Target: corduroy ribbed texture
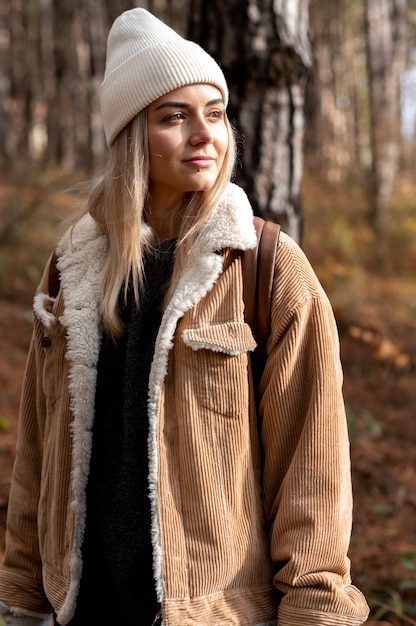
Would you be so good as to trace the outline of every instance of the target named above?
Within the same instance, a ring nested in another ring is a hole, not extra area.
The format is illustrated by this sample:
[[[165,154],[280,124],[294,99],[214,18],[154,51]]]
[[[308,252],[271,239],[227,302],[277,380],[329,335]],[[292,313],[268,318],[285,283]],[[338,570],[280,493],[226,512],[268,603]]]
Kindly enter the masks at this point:
[[[155,584],[167,626],[195,625],[254,626],[277,623],[287,626],[358,626],[365,621],[369,611],[361,592],[351,582],[348,552],[352,516],[349,446],[341,389],[342,381],[337,333],[331,306],[303,253],[290,238],[281,233],[272,301],[272,333],[268,343],[269,356],[261,384],[259,424],[254,411],[254,400],[247,373],[254,343],[249,327],[244,323],[241,260],[236,250],[247,248],[254,230],[240,193],[232,186],[229,195],[207,225],[169,303],[158,334],[149,382],[149,484],[153,519],[152,526]],[[25,386],[22,421],[26,436],[20,440],[13,491],[9,503],[9,530],[5,561],[0,569],[0,599],[25,611],[43,611],[48,605],[42,586],[58,614],[59,623],[66,624],[74,609],[80,572],[78,559],[83,530],[91,425],[94,406],[94,374],[97,362],[99,316],[94,286],[105,258],[105,244],[91,219],[86,217],[60,249],[61,284],[72,287],[53,304],[55,315],[65,300],[65,313],[57,318],[36,308],[36,328]],[[45,349],[50,364],[66,352],[73,417],[69,438],[68,379],[52,367],[45,370]],[[50,348],[42,348],[40,337],[55,328]],[[36,519],[38,493],[42,493],[41,516]],[[259,427],[264,460],[262,484]],[[42,550],[43,580],[36,541]]]
[[[123,13],[115,21],[108,36],[106,66],[104,79],[100,88],[100,101],[102,118],[108,146],[111,146],[116,136],[140,111],[160,97],[173,90],[186,85],[200,83],[210,83],[220,88],[226,106],[228,102],[228,89],[223,72],[214,59],[197,44],[183,38],[168,26],[144,9],[136,8]]]

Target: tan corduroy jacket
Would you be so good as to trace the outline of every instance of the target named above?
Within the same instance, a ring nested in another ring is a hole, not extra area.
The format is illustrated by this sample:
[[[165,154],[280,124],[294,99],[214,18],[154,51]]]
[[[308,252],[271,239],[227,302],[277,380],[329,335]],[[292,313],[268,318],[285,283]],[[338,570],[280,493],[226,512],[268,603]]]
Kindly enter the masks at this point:
[[[255,339],[244,319],[240,250],[253,247],[256,241],[251,208],[243,191],[232,183],[201,236],[164,315],[156,343],[149,384],[149,452],[155,582],[166,626],[273,626],[355,626],[365,622],[369,609],[360,591],[351,584],[348,556],[352,510],[349,447],[343,401],[338,337],[331,306],[302,250],[285,234],[280,236],[272,304],[272,332],[268,342],[268,358],[262,380],[260,411],[257,419],[248,370]],[[61,624],[67,624],[74,612],[82,567],[81,550],[85,518],[85,490],[88,474],[101,329],[96,282],[107,253],[107,241],[88,215],[77,226],[71,238],[66,234],[58,246],[61,290],[55,301],[47,295],[47,267],[34,300],[34,330],[23,388],[18,445],[9,505],[6,555],[0,571],[0,600],[16,615],[31,616],[30,624],[45,624],[42,618],[54,609]]]

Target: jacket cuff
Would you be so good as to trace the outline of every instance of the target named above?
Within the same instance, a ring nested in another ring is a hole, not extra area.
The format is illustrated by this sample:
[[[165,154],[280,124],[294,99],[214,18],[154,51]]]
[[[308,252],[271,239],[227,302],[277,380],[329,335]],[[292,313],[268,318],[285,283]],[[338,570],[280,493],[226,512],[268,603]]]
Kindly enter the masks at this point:
[[[6,604],[0,601],[0,615],[4,622],[4,626],[53,626],[52,615],[38,614],[32,614],[34,613],[27,614],[24,610],[14,607],[10,607]]]

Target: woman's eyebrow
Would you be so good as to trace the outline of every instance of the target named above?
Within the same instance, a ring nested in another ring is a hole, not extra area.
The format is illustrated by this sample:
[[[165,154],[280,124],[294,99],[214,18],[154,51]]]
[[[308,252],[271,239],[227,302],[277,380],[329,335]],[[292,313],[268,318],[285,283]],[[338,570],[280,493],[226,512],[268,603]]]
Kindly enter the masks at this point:
[[[182,102],[176,102],[172,101],[172,102],[169,101],[167,102],[162,103],[155,108],[155,111],[159,110],[163,108],[189,108],[190,106],[189,104]]]
[[[163,103],[162,103],[155,108],[155,111],[165,108],[190,108],[191,106],[190,104],[185,102],[168,101]],[[223,103],[223,99],[221,98],[217,98],[208,102],[207,102],[205,106],[211,106],[216,104]]]

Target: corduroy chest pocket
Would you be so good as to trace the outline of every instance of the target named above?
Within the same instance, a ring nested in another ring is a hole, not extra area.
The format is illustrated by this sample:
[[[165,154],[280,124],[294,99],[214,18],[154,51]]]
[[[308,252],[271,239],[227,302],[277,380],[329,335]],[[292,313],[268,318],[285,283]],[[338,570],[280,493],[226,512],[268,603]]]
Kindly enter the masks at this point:
[[[182,332],[182,337],[187,347],[192,349],[186,351],[183,365],[186,370],[186,377],[188,384],[187,393],[199,407],[203,407],[217,414],[237,418],[247,414],[249,398],[248,375],[248,363],[249,353],[257,346],[250,328],[246,323],[236,322],[225,323],[186,329]]]

